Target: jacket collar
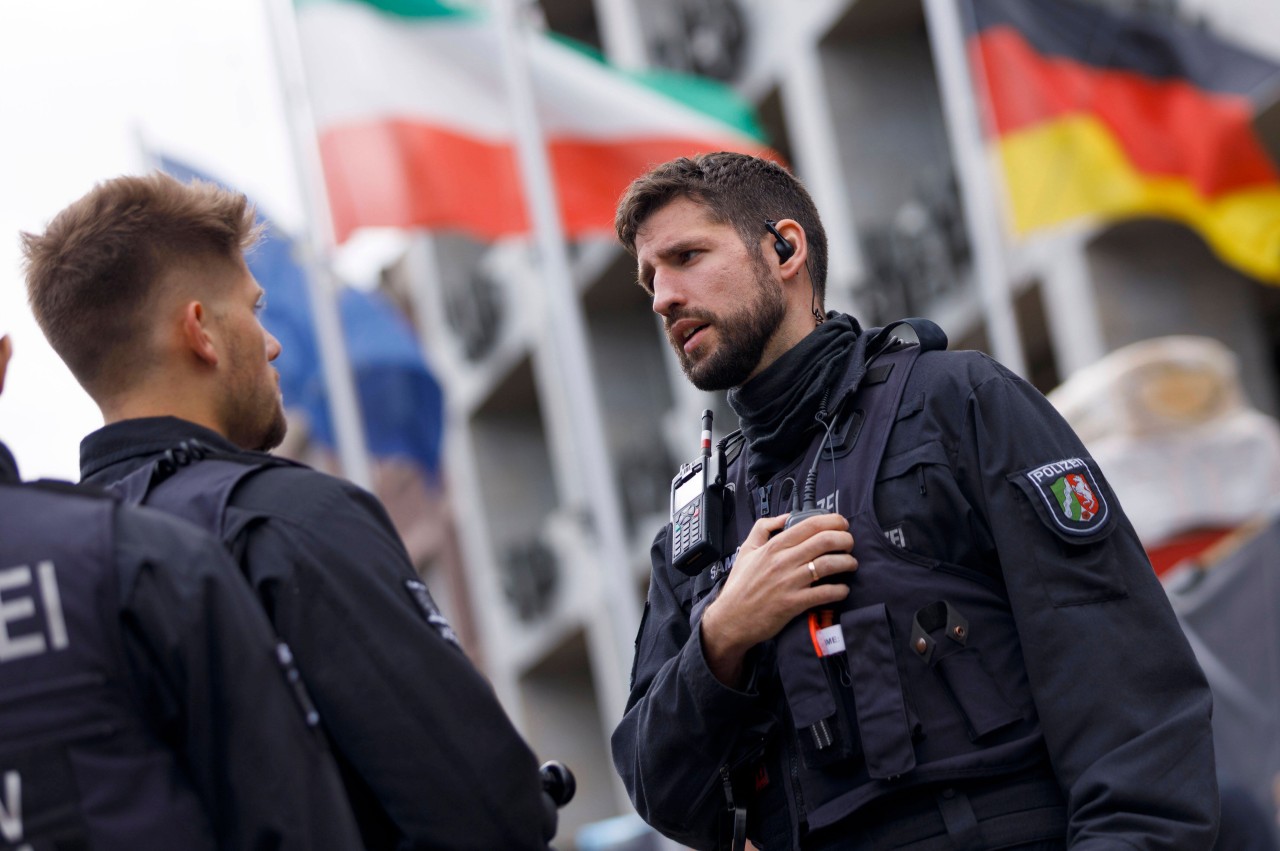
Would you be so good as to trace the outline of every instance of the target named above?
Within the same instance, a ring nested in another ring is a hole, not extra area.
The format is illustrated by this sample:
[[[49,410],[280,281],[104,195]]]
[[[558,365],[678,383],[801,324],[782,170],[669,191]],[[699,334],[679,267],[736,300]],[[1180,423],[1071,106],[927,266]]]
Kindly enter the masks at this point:
[[[123,420],[103,427],[89,434],[82,440],[80,450],[81,482],[109,482],[121,477],[146,463],[157,454],[173,448],[183,441],[196,440],[215,450],[233,453],[243,452],[219,433],[198,424],[175,417],[164,416]]]

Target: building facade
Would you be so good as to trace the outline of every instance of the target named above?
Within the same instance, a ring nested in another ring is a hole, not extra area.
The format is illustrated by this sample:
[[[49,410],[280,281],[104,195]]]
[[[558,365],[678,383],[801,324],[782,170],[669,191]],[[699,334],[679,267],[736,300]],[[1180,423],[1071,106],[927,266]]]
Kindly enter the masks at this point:
[[[965,4],[944,0],[543,0],[522,10],[537,25],[596,46],[620,66],[660,65],[719,77],[756,103],[772,144],[810,188],[826,224],[831,245],[828,307],[853,312],[867,327],[912,314],[932,318],[948,332],[952,347],[985,349],[1044,391],[1124,344],[1172,333],[1218,338],[1240,357],[1244,387],[1255,407],[1274,415],[1280,403],[1280,290],[1243,276],[1217,260],[1197,234],[1178,224],[1145,219],[1111,225],[1077,224],[1017,242],[1004,229],[1001,189],[982,140],[981,105],[970,88],[961,27]],[[631,646],[648,582],[650,538],[668,517],[670,476],[698,451],[701,411],[713,409],[717,439],[737,426],[722,397],[693,390],[681,376],[627,255],[608,238],[569,245],[569,305],[546,286],[536,250],[527,240],[484,246],[455,236],[419,237],[404,260],[388,272],[388,286],[411,303],[447,397],[446,478],[467,587],[465,614],[494,687],[541,757],[563,760],[578,774],[578,798],[562,816],[563,848],[579,825],[629,812],[625,795],[612,769],[607,741],[626,700]],[[1179,15],[1280,62],[1280,7],[1271,0],[1186,0],[1147,4],[1156,14]],[[1273,158],[1280,159],[1280,108],[1272,108],[1256,125]],[[581,335],[587,363],[569,362],[564,335]],[[599,439],[606,449],[600,470],[582,441]]]

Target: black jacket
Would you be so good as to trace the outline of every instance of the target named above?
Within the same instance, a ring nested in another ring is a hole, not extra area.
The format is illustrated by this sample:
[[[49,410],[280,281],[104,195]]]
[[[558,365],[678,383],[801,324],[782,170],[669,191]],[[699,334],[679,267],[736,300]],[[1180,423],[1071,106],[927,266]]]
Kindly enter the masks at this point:
[[[240,565],[279,634],[290,645],[343,766],[345,779],[366,842],[370,848],[543,849],[550,829],[534,755],[512,725],[490,687],[462,651],[429,622],[405,584],[418,580],[405,549],[381,504],[369,493],[347,482],[298,465],[268,467],[248,477],[232,494],[230,511],[244,513],[246,529],[232,545]],[[196,440],[217,451],[254,459],[208,429],[172,417],[117,422],[86,437],[81,446],[82,477],[100,486],[115,482],[183,441]]]
[[[885,537],[909,559],[931,570],[983,576],[1002,587],[1015,620],[1029,685],[1052,768],[1066,797],[1070,847],[1205,848],[1211,844],[1217,821],[1209,690],[1136,537],[1100,473],[1094,478],[1114,517],[1104,526],[1062,527],[1032,477],[1035,470],[1068,459],[1089,459],[1078,438],[1039,393],[989,358],[971,351],[922,353],[905,387],[874,485],[874,512]],[[613,736],[614,761],[640,813],[660,830],[697,848],[714,848],[725,804],[719,770],[739,759],[755,735],[750,723],[777,712],[778,674],[765,647],[749,688],[742,692],[722,685],[709,671],[698,632],[689,626],[695,582],[667,565],[666,529],[654,540],[652,580],[640,633],[628,711]],[[785,804],[775,797],[756,803],[773,809],[762,820],[785,818]],[[812,435],[794,449],[797,460],[817,442]],[[766,767],[775,779],[787,769],[777,764]]]
[[[19,846],[83,840],[96,850],[148,847],[350,849],[360,840],[332,757],[320,731],[305,721],[302,701],[290,689],[271,629],[219,543],[201,530],[152,510],[121,506],[104,494],[55,484],[21,485],[8,451],[0,443],[0,573],[4,574],[6,645],[0,661],[0,771],[4,774],[5,840]]]

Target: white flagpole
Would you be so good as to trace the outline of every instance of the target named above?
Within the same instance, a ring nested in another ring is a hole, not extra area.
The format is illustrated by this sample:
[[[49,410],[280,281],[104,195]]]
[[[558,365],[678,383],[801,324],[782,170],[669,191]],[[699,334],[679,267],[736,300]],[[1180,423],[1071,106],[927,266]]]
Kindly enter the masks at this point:
[[[306,219],[305,236],[297,241],[303,250],[302,264],[307,274],[313,318],[340,462],[345,476],[360,487],[372,489],[372,480],[360,410],[337,302],[338,284],[332,271],[333,231],[314,124],[307,96],[294,14],[290,0],[264,0],[271,36]]]
[[[596,14],[600,21],[600,29],[607,57],[612,65],[627,70],[642,70],[648,66],[647,50],[639,17],[633,0],[595,0],[594,6]]]
[[[536,110],[535,93],[525,46],[525,33],[519,30],[512,0],[490,0],[499,34],[506,85],[515,131],[519,162],[546,296],[545,319],[556,364],[564,381],[561,389],[568,406],[568,419],[586,491],[584,503],[590,513],[599,545],[600,585],[612,630],[616,655],[614,673],[623,678],[630,668],[634,637],[639,625],[638,603],[627,550],[622,511],[607,449],[602,409],[590,366],[591,359],[582,314],[573,282],[554,183]],[[626,686],[625,679],[616,691],[613,683],[601,683],[602,708],[620,717]]]
[[[1027,370],[1012,300],[1010,272],[1003,235],[1000,207],[988,158],[978,110],[977,95],[965,52],[965,38],[959,10],[960,0],[925,0],[926,21],[939,85],[942,91],[945,115],[967,226],[972,244],[974,276],[986,318],[990,343],[994,357],[1018,375],[1027,376]]]

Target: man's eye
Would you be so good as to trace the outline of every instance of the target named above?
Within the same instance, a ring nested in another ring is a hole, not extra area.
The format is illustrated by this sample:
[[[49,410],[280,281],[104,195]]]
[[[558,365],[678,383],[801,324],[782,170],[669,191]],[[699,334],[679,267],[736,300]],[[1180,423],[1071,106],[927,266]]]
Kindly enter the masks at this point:
[[[691,249],[680,252],[679,259],[682,264],[689,262],[702,252],[697,249]]]
[[[267,304],[267,299],[265,294],[263,294],[255,301],[254,308],[254,312],[260,312],[264,310]]]

